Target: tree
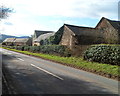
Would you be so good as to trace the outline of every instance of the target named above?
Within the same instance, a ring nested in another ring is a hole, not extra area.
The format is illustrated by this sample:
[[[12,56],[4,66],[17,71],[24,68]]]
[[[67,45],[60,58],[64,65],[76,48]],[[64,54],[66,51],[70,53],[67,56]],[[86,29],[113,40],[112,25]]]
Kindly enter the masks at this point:
[[[4,19],[9,16],[7,15],[13,11],[13,9],[12,9],[4,6],[0,6],[0,20],[3,19]]]

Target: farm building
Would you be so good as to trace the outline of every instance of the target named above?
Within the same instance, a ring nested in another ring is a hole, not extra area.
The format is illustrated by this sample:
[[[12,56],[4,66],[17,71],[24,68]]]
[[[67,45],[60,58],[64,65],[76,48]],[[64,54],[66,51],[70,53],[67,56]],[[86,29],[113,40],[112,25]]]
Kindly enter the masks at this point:
[[[120,43],[120,21],[115,21],[107,19],[103,17],[100,21],[95,28],[87,27],[76,26],[72,25],[64,24],[63,27],[60,28],[64,28],[63,29],[61,40],[59,44],[68,46],[68,47],[72,49],[73,47],[77,45],[77,46],[82,45],[100,44],[101,43],[112,44],[110,43],[115,44],[116,44]]]
[[[120,21],[109,20],[109,19],[102,17],[97,26],[93,28],[91,27],[76,26],[74,25],[65,24],[61,27],[60,27],[58,31],[54,33],[55,32],[49,31],[35,31],[34,35],[33,36],[33,44],[34,46],[45,45],[49,44],[64,45],[66,46],[77,53],[81,53],[82,52],[91,45],[94,44],[99,44],[103,43],[110,44],[120,44]]]
[[[17,46],[21,46],[26,45],[31,46],[32,44],[32,39],[30,38],[16,38],[14,41],[14,45]]]
[[[14,41],[16,38],[6,38],[3,42],[3,44],[8,46],[12,46]]]
[[[55,33],[52,31],[41,31],[35,30],[34,34],[32,38],[33,39],[32,42],[33,44],[31,45],[36,46],[40,46],[40,41],[42,40],[46,40],[44,39],[51,37],[49,36],[53,36],[51,35]]]
[[[76,53],[80,53],[82,52],[91,45],[94,44],[99,44],[103,43],[108,44],[117,44],[119,43],[120,45],[120,21],[115,21],[107,19],[103,17],[100,21],[95,28],[87,27],[78,26],[65,24],[58,30],[62,30],[61,32],[62,36],[61,34],[61,39],[59,43],[60,45],[64,45],[67,46]]]
[[[98,35],[96,31],[97,31],[95,28],[87,27],[76,26],[72,25],[64,24],[62,28],[63,28],[63,34],[61,38],[61,40],[59,44],[61,45],[65,45],[69,47],[71,50],[74,46],[78,45],[76,46],[83,45],[90,45],[98,42],[95,41],[97,41],[97,37]]]
[[[95,44],[99,42],[100,44],[100,40],[97,39],[99,38],[97,38],[99,34],[98,34],[97,30],[98,31],[97,29],[89,27],[85,27],[72,25],[65,24],[58,30],[62,30],[61,35],[62,33],[61,38],[61,39],[59,43],[60,45],[64,45],[71,49],[75,55],[81,55],[83,51],[87,49],[91,44]]]
[[[28,45],[32,45],[32,41],[31,38],[6,38],[3,42],[4,45],[11,46],[17,46]]]
[[[50,43],[45,39],[48,39],[56,33],[54,32],[51,33],[48,33],[40,35],[37,39],[33,40],[40,43],[38,44],[40,45],[46,45]]]
[[[103,37],[104,42],[102,43],[113,44],[120,44],[120,21],[109,20],[109,19],[103,17],[99,22],[95,28],[99,30],[101,37]]]

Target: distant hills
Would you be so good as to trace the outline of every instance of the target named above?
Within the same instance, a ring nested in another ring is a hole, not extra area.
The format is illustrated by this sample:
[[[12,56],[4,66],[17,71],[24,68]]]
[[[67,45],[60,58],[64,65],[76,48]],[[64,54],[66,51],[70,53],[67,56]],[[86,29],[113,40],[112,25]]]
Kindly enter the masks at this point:
[[[2,42],[7,38],[28,38],[30,36],[23,36],[17,37],[19,36],[14,36],[2,34],[0,34],[0,44]]]

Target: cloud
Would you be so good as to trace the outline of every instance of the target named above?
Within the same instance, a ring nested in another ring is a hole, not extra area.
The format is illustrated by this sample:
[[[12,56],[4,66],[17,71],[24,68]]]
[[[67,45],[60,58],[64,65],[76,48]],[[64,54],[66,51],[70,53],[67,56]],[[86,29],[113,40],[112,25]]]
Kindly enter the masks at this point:
[[[85,0],[19,0],[21,1],[15,0],[5,0],[2,2],[9,4],[9,6],[14,6],[16,11],[17,13],[17,11],[22,12],[27,12],[29,14],[40,16],[59,16],[74,17],[78,17],[82,18],[86,17],[97,18],[105,15],[105,16],[109,17],[111,16],[116,17],[112,14],[117,14],[117,11],[116,11],[118,7],[117,8],[118,0],[101,0],[103,1],[99,0],[91,0],[93,1]]]
[[[14,25],[10,22],[4,22],[5,25],[10,25],[8,26]]]
[[[4,28],[4,30],[2,30],[3,35],[4,34],[13,35],[20,36],[25,35],[29,35],[29,36],[33,34],[35,29],[36,31],[37,29],[40,30],[45,30],[46,29],[47,31],[46,26],[38,24],[26,23],[25,21],[23,24],[23,21],[17,21],[15,22],[14,22],[12,26],[7,26],[9,25],[6,26],[3,21],[2,28]]]
[[[71,24],[76,22],[80,22],[82,21],[78,21],[77,18],[82,18],[85,20],[90,18],[97,19],[99,20],[102,16],[112,19],[116,19],[117,21],[118,7],[118,2],[119,0],[79,0],[0,0],[0,4],[2,4],[8,7],[13,8],[14,8],[15,13],[12,13],[8,19],[4,20],[3,21],[2,25],[4,28],[4,33],[8,34],[21,35],[28,35],[33,34],[34,30],[38,29],[43,30],[51,30],[56,31],[62,24],[67,23]],[[77,19],[68,19],[66,18],[75,18]],[[45,16],[49,18],[46,20]],[[87,24],[83,24],[81,25],[85,25]],[[50,18],[51,16],[52,18],[52,19]],[[7,26],[10,25],[12,26]],[[90,21],[89,23],[91,23]],[[56,19],[57,18],[59,19]],[[74,21],[75,20],[77,21]]]

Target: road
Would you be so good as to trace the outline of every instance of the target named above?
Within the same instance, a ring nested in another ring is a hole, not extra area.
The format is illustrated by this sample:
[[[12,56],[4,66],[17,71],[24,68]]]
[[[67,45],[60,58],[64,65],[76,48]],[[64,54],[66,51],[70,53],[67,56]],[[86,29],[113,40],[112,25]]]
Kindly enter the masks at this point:
[[[110,79],[88,72],[80,70],[60,64],[50,61],[42,59],[35,57],[30,56],[15,52],[6,50],[4,49],[0,49],[0,51],[2,54],[2,59],[3,57],[2,63],[3,69],[3,73],[9,87],[11,87],[8,89],[12,91],[12,94],[118,94],[118,81]],[[4,89],[3,92],[4,94]]]
[[[2,92],[2,54],[0,52],[0,96],[1,96]]]

